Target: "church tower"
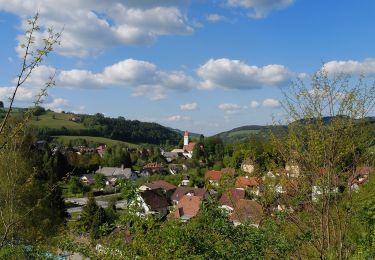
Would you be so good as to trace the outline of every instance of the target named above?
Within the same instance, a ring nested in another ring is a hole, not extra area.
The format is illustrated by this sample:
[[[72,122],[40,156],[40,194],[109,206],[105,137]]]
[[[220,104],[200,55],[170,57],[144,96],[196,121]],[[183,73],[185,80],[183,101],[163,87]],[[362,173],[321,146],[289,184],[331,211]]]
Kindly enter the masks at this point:
[[[189,143],[189,135],[188,131],[185,131],[184,136],[184,146],[187,146]]]

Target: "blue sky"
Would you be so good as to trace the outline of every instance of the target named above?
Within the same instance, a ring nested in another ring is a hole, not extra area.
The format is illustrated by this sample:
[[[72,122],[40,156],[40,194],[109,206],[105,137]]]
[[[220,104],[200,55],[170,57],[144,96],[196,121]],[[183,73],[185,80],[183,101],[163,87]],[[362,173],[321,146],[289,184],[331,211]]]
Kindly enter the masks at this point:
[[[17,100],[17,106],[28,106],[50,73],[56,72],[56,86],[51,89],[43,105],[51,109],[93,114],[99,112],[109,116],[157,122],[164,125],[209,135],[243,125],[272,123],[272,117],[277,118],[283,114],[280,104],[282,100],[281,88],[287,87],[292,80],[318,70],[325,64],[331,71],[343,71],[353,74],[364,73],[368,76],[375,76],[375,15],[375,2],[370,0],[355,1],[291,0],[178,0],[112,0],[108,1],[92,0],[62,1],[44,0],[0,0],[0,100],[6,101],[10,93],[20,66],[18,45],[25,28],[24,21],[39,9],[41,30],[37,35],[37,43],[42,39],[45,29],[51,26],[58,30],[64,27],[61,44],[21,90]]]

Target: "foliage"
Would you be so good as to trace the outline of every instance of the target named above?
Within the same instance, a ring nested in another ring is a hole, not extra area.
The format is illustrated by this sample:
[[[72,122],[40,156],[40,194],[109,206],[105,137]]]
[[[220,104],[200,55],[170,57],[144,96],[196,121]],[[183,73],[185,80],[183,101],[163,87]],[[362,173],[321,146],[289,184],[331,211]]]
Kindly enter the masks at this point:
[[[367,151],[372,142],[369,133],[369,125],[362,121],[368,112],[373,108],[375,99],[375,86],[368,86],[361,77],[356,85],[348,75],[329,75],[324,69],[313,75],[310,86],[306,86],[302,80],[293,85],[286,96],[284,107],[291,121],[288,127],[287,137],[281,139],[275,138],[275,144],[282,161],[298,170],[297,172],[289,171],[290,176],[289,183],[293,182],[287,196],[283,196],[279,202],[286,207],[287,221],[285,225],[292,240],[297,242],[295,257],[307,258],[336,259],[347,259],[351,253],[351,248],[349,238],[352,217],[351,213],[354,208],[351,198],[351,190],[348,186],[348,177],[355,173],[357,167],[365,165],[368,157]],[[290,179],[298,177],[294,181]]]
[[[83,193],[84,189],[83,185],[80,180],[79,177],[75,176],[73,176],[69,181],[68,186],[69,192],[73,194]]]
[[[105,176],[103,174],[97,173],[94,176],[94,184],[95,188],[104,188],[106,180]]]

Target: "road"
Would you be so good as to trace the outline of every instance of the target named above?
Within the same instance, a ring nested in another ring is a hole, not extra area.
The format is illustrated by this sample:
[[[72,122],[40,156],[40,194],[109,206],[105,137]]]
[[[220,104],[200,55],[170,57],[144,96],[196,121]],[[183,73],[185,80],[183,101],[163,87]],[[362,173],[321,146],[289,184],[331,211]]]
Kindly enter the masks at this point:
[[[81,212],[83,208],[84,204],[85,206],[87,202],[87,198],[86,197],[84,198],[67,198],[66,197],[65,202],[75,203],[73,204],[79,205],[76,207],[68,208],[67,211],[68,213],[72,213]],[[106,196],[101,196],[95,197],[97,205],[104,208],[108,207],[109,202],[105,200],[108,197],[114,196],[112,195],[104,195]],[[125,200],[121,200],[116,202],[116,208],[123,209],[125,209],[127,206],[127,201]]]

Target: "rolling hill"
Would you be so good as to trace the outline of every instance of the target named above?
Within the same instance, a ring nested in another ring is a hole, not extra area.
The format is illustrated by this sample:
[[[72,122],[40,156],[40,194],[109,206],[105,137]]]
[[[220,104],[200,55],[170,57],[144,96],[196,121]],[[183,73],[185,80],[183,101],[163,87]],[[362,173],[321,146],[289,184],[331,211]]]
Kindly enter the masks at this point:
[[[280,134],[281,133],[287,129],[287,127],[282,125],[278,126],[270,126],[252,125],[249,125],[240,127],[231,130],[214,135],[216,137],[218,137],[222,139],[224,143],[230,144],[228,143],[243,142],[244,142],[250,139],[249,138],[253,136],[257,137],[257,136],[261,137],[268,136],[271,132],[276,134]]]
[[[84,138],[94,140],[98,140],[98,138],[106,138],[99,141],[105,143],[111,140],[120,141],[131,144],[177,144],[180,140],[182,136],[175,131],[156,123],[143,122],[136,120],[128,120],[123,117],[114,118],[106,117],[102,114],[88,115],[84,114],[62,113],[55,112],[48,110],[47,111],[42,108],[38,108],[38,111],[32,117],[29,122],[30,128],[34,130],[41,139],[52,139],[61,136],[60,140],[64,140],[75,138]],[[15,119],[22,119],[23,113],[27,110],[20,108],[12,110],[11,117]],[[0,112],[0,119],[5,115],[5,109]],[[78,120],[73,120],[75,118]]]

